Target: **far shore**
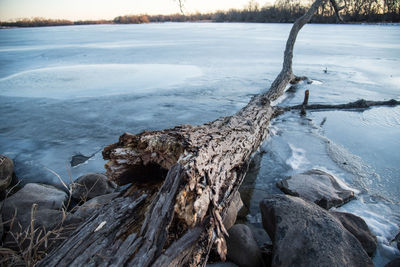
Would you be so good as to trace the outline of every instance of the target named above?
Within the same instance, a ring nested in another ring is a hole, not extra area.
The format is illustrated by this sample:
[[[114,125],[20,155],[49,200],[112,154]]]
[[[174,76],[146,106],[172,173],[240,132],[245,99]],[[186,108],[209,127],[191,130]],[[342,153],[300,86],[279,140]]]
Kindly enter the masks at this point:
[[[133,14],[118,16],[113,19],[89,19],[81,20],[55,19],[38,17],[30,18],[23,18],[6,21],[0,21],[0,28],[23,27],[69,26],[73,25],[120,24],[139,24],[152,23],[175,22],[215,22],[252,23],[292,23],[307,11],[309,7],[289,4],[279,4],[264,6],[262,7],[257,4],[250,4],[242,9],[232,9],[224,11],[216,11],[212,13],[180,13],[163,15]],[[360,10],[348,3],[340,12],[340,16],[345,23],[356,24],[385,24],[400,23],[400,11],[394,7],[388,8],[381,4],[372,5],[367,8]],[[317,11],[310,23],[329,24],[341,23],[333,10],[329,9],[322,12]]]
[[[79,24],[57,25],[59,24],[53,25],[41,25],[39,26],[35,25],[23,26],[19,25],[11,26],[7,26],[1,25],[0,21],[0,30],[9,29],[35,28],[57,27],[68,26],[83,26],[106,25],[127,25],[148,24],[152,24],[175,23],[219,23],[217,24],[224,23],[241,23],[274,24],[292,24],[289,22],[228,22],[221,22],[210,20],[200,20],[198,21],[185,21],[179,22],[171,21],[159,22],[137,23],[128,23],[124,24],[118,23],[103,23],[83,24]],[[380,25],[384,26],[391,25],[396,26],[400,25],[400,22],[350,22],[352,21],[344,23],[346,24],[340,23],[330,23],[318,22],[310,23],[308,24],[335,25]]]

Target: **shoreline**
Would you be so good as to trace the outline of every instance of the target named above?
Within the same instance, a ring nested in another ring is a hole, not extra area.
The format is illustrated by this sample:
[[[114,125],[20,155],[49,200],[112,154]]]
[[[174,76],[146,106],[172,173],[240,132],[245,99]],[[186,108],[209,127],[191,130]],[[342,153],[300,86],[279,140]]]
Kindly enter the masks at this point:
[[[61,27],[75,26],[79,26],[112,25],[131,25],[152,24],[159,24],[178,23],[176,24],[185,23],[193,24],[197,23],[224,24],[224,23],[229,24],[292,24],[292,22],[254,22],[226,21],[218,22],[220,21],[204,20],[200,20],[198,21],[169,21],[157,22],[135,23],[97,23],[79,24],[57,25],[30,26],[6,26],[0,24],[0,30],[10,29],[33,28]],[[399,26],[400,22],[350,22],[343,23],[319,22],[311,22],[308,24],[317,25],[366,25],[389,26]]]

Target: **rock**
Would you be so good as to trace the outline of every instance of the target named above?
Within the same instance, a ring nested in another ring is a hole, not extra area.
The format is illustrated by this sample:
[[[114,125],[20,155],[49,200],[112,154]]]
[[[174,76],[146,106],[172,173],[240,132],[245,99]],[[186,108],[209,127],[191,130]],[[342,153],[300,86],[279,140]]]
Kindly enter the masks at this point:
[[[35,229],[39,228],[43,228],[47,231],[51,230],[58,226],[62,222],[63,216],[63,211],[59,210],[49,209],[39,209],[34,214],[34,227]],[[18,225],[14,223],[13,232],[20,232],[25,230],[30,227],[31,221],[31,210],[25,214],[18,216]]]
[[[38,204],[37,210],[47,209],[54,210],[60,210],[63,206],[64,202],[67,198],[67,194],[63,191],[52,186],[33,183],[28,183],[20,190],[14,194],[3,201],[4,206],[2,212],[4,222],[5,221],[11,220],[14,215],[16,209],[17,211],[16,219],[20,220],[23,218],[20,216],[25,216],[30,213],[33,204]]]
[[[364,249],[368,255],[372,257],[376,251],[377,245],[377,240],[376,236],[372,234],[367,225],[363,219],[355,215],[350,213],[336,212],[330,212],[337,218],[338,218],[344,227],[359,240]]]
[[[5,190],[10,186],[13,178],[14,172],[14,168],[13,161],[9,158],[3,155],[0,155],[0,198],[2,194],[3,195],[3,199],[5,195]]]
[[[239,266],[231,262],[216,262],[218,263],[206,264],[206,267],[237,267]]]
[[[223,223],[226,229],[228,230],[235,224],[238,212],[243,207],[243,203],[241,199],[240,193],[237,191],[236,191],[231,202],[229,208],[228,206],[227,212],[224,218]]]
[[[47,246],[54,246],[61,243],[64,237],[68,236],[70,232],[72,232],[82,220],[69,213],[60,210],[48,209],[35,210],[33,219],[34,233],[33,233],[31,228],[32,214],[31,215],[32,210],[26,213],[18,215],[15,222],[13,223],[11,228],[6,234],[4,240],[4,246],[13,249],[24,249],[28,247],[30,239],[23,240],[23,237],[19,238],[14,238],[25,233],[29,233],[28,236],[34,235],[34,243],[41,239],[44,235],[48,235]],[[45,245],[42,240],[41,246],[45,249]]]
[[[400,258],[397,258],[393,260],[386,264],[385,267],[400,267]]]
[[[117,193],[113,193],[99,196],[96,197],[91,199],[80,206],[78,208],[75,212],[74,215],[79,217],[85,219],[91,216],[95,211],[99,209],[103,206],[109,203],[113,199],[117,196],[119,195],[118,191]]]
[[[243,224],[236,224],[228,230],[229,237],[226,237],[227,249],[227,259],[238,265],[242,267],[250,267],[263,266],[261,251],[257,244],[251,231],[249,227]]]
[[[90,159],[90,158],[94,156],[94,154],[90,156],[86,156],[82,154],[78,153],[80,154],[73,155],[71,158],[71,162],[70,160],[71,167],[74,167],[84,163]]]
[[[11,250],[3,250],[2,256],[1,259],[1,266],[23,267],[25,267],[27,266],[21,255],[15,251]]]
[[[393,241],[394,241],[397,243],[397,247],[400,251],[400,233],[398,233]]]
[[[267,266],[271,266],[271,264],[273,256],[273,245],[271,244],[264,244],[261,248],[263,259],[266,267]]]
[[[2,216],[0,216],[0,247],[2,243],[3,231],[4,233],[3,223]]]
[[[373,263],[357,239],[348,231],[343,226],[338,219],[328,212],[312,202],[308,202],[300,198],[286,195],[272,195],[263,200],[260,204],[263,225],[271,238],[274,246],[272,262],[272,266],[361,266],[359,267],[373,266]]]
[[[354,198],[354,192],[341,187],[335,178],[330,174],[320,170],[314,169],[302,173],[294,175],[277,183],[277,186],[285,193],[293,196],[297,196],[309,201],[313,202],[326,209],[330,209],[332,207],[336,207],[340,206]]]
[[[97,196],[113,193],[115,191],[116,187],[115,183],[109,181],[105,175],[101,174],[94,173],[90,173],[80,177],[71,185],[72,193],[72,198],[79,201],[84,201],[84,202]]]
[[[246,224],[251,230],[256,241],[258,246],[261,248],[265,246],[265,245],[269,245],[273,243],[272,242],[265,230],[263,229],[262,225],[256,224],[252,224],[248,223],[250,224]]]
[[[50,231],[60,226],[64,215],[69,215],[61,210],[68,195],[63,191],[52,186],[32,183],[30,183],[25,185],[22,189],[17,192],[3,201],[2,219],[6,222],[5,227],[6,232],[4,238],[4,246],[14,249],[26,248],[29,244],[29,240],[20,238],[16,242],[15,237],[25,232],[30,232],[32,206],[36,203],[36,210],[34,216],[34,230],[39,229],[34,234],[34,238],[36,241],[39,236],[43,237],[45,231]],[[49,241],[49,245],[59,241],[59,238],[54,238],[54,242]]]

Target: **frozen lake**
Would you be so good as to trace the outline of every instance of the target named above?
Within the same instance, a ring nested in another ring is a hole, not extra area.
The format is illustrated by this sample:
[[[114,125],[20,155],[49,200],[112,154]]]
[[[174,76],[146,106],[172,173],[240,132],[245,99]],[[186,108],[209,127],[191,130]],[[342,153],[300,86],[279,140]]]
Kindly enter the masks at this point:
[[[199,124],[234,113],[246,104],[252,96],[267,89],[281,68],[284,47],[291,24],[249,24],[167,23],[163,24],[76,26],[0,30],[0,153],[8,155],[14,160],[18,177],[24,181],[34,181],[58,184],[58,180],[48,169],[55,170],[66,182],[88,172],[104,172],[101,150],[104,146],[115,142],[122,133],[168,128],[180,124]],[[316,167],[325,169],[359,191],[357,199],[339,209],[362,216],[379,239],[380,246],[374,261],[378,267],[400,254],[390,242],[400,227],[400,107],[392,108],[382,107],[360,112],[339,111],[313,112],[302,118],[296,113],[288,113],[276,119],[271,126],[272,135],[262,147],[262,156],[255,161],[250,177],[244,186],[251,191],[248,222],[259,226],[258,200],[267,193],[276,192],[275,182],[289,175]],[[310,103],[343,103],[363,98],[370,100],[400,99],[400,25],[307,25],[300,33],[295,47],[294,73],[312,78],[312,85],[301,85],[296,93],[288,93],[281,105],[301,104],[305,88],[310,90]],[[94,156],[84,164],[74,167],[70,166],[71,156],[79,153]]]

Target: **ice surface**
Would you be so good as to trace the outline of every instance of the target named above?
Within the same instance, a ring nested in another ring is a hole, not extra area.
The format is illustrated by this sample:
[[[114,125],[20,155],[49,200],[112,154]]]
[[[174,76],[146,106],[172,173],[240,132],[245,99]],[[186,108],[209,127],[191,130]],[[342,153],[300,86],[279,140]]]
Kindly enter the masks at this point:
[[[246,104],[252,96],[266,90],[280,70],[285,43],[291,24],[189,23],[168,23],[136,25],[104,25],[6,29],[0,29],[0,152],[14,159],[17,174],[24,182],[31,181],[58,183],[58,178],[46,168],[55,170],[66,182],[88,172],[104,172],[104,162],[100,152],[103,147],[116,141],[121,133],[168,128],[180,124],[199,124],[234,113]],[[278,117],[271,126],[273,135],[263,145],[244,186],[250,192],[249,217],[260,224],[258,203],[268,193],[280,193],[274,184],[281,179],[308,169],[322,168],[361,193],[359,199],[343,206],[343,210],[351,211],[363,217],[374,232],[379,236],[380,245],[374,261],[380,267],[397,253],[389,241],[400,224],[398,205],[400,193],[399,175],[400,171],[400,109],[387,107],[358,112],[339,111],[329,112],[310,112],[303,118],[295,111]],[[294,73],[312,78],[313,84],[301,83],[296,92],[289,92],[276,103],[287,105],[302,103],[305,89],[310,89],[309,103],[344,103],[362,98],[375,100],[400,99],[400,26],[396,25],[313,25],[306,25],[299,34],[294,53]],[[69,164],[72,155],[95,155],[84,164],[71,168]]]
[[[296,111],[281,116],[273,121],[271,136],[265,143],[261,149],[262,157],[255,170],[257,174],[249,186],[245,179],[245,186],[254,188],[249,207],[250,213],[247,218],[249,222],[258,225],[259,210],[258,204],[266,194],[277,193],[275,184],[288,176],[314,168],[323,170],[333,175],[342,187],[352,190],[357,194],[357,199],[351,201],[337,210],[353,213],[363,218],[371,230],[378,238],[378,249],[374,260],[375,266],[383,266],[392,259],[400,255],[399,251],[391,241],[399,231],[400,217],[400,209],[398,197],[398,176],[400,165],[392,163],[391,168],[398,174],[393,176],[392,172],[382,166],[378,170],[373,167],[381,165],[380,159],[373,162],[369,155],[360,154],[364,157],[352,154],[349,150],[361,153],[355,149],[353,143],[360,138],[354,131],[344,132],[347,146],[345,147],[326,137],[326,133],[332,134],[325,125],[329,122],[330,116],[326,112],[309,114],[307,119],[302,117]],[[369,140],[372,149],[377,149],[381,139]],[[388,144],[393,146],[390,153],[394,154],[398,147],[397,142],[392,142]],[[386,140],[394,132],[389,130],[386,134],[382,133],[382,139]],[[320,125],[321,120],[327,116],[325,124]],[[341,122],[346,124],[348,118],[353,116],[348,116]],[[331,137],[338,141],[337,134]],[[385,159],[390,164],[391,159]],[[343,119],[346,114],[341,114]],[[250,169],[250,173],[255,171]]]
[[[327,146],[328,152],[341,167],[357,176],[355,180],[367,191],[398,202],[400,201],[400,185],[398,181],[400,170],[400,154],[397,152],[400,147],[400,124],[399,120],[400,116],[400,107],[382,107],[368,110],[362,113],[358,112],[346,112],[342,111],[328,112],[317,112],[310,115],[314,121],[321,121],[324,117],[326,121],[322,128],[322,134],[328,138],[330,142]]]
[[[396,244],[391,242],[399,231],[398,220],[399,222],[399,208],[397,205],[381,200],[372,198],[368,196],[361,196],[356,200],[352,201],[342,207],[336,209],[339,211],[352,213],[364,219],[372,233],[377,236],[378,243],[378,247],[374,261],[375,266],[383,266],[391,260],[400,256],[400,253],[396,246]]]
[[[188,79],[200,76],[202,75],[201,69],[195,66],[185,65],[157,64],[100,64],[96,65],[74,65],[36,69],[17,73],[0,79],[0,95],[7,96],[26,97],[49,98],[63,99],[68,98],[116,95],[133,93],[137,95],[140,95],[163,91],[169,89],[173,86],[184,82]]]

